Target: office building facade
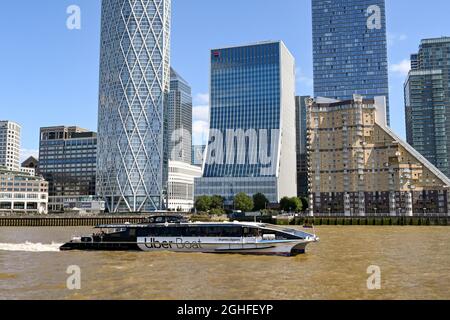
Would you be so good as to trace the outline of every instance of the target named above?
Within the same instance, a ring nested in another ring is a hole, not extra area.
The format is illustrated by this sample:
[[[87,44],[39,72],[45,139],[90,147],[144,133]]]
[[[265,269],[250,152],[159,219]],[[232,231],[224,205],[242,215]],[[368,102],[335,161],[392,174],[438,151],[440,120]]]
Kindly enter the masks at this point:
[[[58,127],[48,127],[40,129],[39,163],[38,170],[49,184],[49,211],[56,212],[63,212],[65,199],[84,196],[94,196],[96,193],[96,180],[97,138],[96,133],[80,128],[76,127],[56,126]]]
[[[182,212],[190,212],[194,207],[194,185],[195,179],[202,176],[202,172],[201,167],[189,164],[189,163],[178,161],[169,161],[168,188],[168,210]]]
[[[226,205],[231,205],[236,194],[243,192],[251,196],[261,192],[273,203],[277,203],[284,196],[296,196],[296,176],[292,173],[296,168],[295,134],[295,61],[283,42],[265,42],[252,45],[211,50],[211,78],[210,86],[211,108],[210,135],[206,153],[206,159],[202,178],[196,179],[195,196],[208,195],[220,195],[224,197]]]
[[[387,100],[388,124],[389,122],[389,97],[386,20],[385,7],[385,0],[312,0],[313,42],[314,77],[314,96],[348,100],[352,98],[353,94],[358,94],[371,98],[375,96],[385,96]]]
[[[0,166],[0,213],[9,214],[48,214],[48,184],[42,177],[30,176],[29,174],[18,171],[11,170],[3,166]]]
[[[0,121],[0,165],[7,168],[11,170],[19,170],[20,148],[20,142],[21,126],[15,122],[9,121]]]
[[[307,155],[307,122],[306,118],[307,112],[307,107],[306,102],[312,97],[308,96],[296,96],[296,143],[297,165],[297,196],[302,197],[307,197],[308,193],[308,178]]]
[[[355,95],[353,99],[344,101],[318,98],[308,102],[308,160],[310,204],[310,214],[344,214],[348,216],[364,216],[368,214],[397,215],[411,216],[417,214],[437,214],[446,215],[450,213],[449,196],[450,180],[411,146],[399,138],[387,125],[385,100],[385,96],[368,99]]]
[[[167,161],[165,157],[164,134],[166,127],[166,101],[170,86],[170,46],[171,0],[111,0],[102,2],[102,17],[101,40],[99,111],[98,130],[98,156],[97,189],[98,195],[106,201],[106,207],[109,212],[145,212],[159,210],[163,207],[165,176]]]
[[[192,96],[191,89],[187,81],[182,78],[176,71],[171,68],[170,91],[168,100],[167,121],[168,131],[169,159],[171,161],[183,162],[189,164],[191,163],[192,141],[192,125],[193,121],[192,112]]]
[[[450,37],[427,39],[422,41],[418,53],[411,56],[411,70],[405,83],[405,107],[406,119],[407,141],[419,152],[445,174],[450,178],[450,76]]]
[[[193,145],[192,148],[192,157],[191,164],[193,165],[202,167],[203,165],[204,159],[205,157],[206,145]]]

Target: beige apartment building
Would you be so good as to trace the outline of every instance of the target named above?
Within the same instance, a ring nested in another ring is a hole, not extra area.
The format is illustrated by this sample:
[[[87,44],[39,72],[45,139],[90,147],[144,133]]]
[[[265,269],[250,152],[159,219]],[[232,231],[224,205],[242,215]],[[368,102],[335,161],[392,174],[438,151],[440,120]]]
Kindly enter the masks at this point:
[[[352,100],[343,101],[321,98],[307,100],[308,179],[309,185],[310,214],[344,214],[348,216],[359,216],[379,214],[412,216],[418,214],[435,214],[448,215],[450,211],[449,200],[449,192],[450,180],[420,154],[400,138],[387,126],[386,115],[386,97],[376,97],[372,99],[366,99],[356,94]]]

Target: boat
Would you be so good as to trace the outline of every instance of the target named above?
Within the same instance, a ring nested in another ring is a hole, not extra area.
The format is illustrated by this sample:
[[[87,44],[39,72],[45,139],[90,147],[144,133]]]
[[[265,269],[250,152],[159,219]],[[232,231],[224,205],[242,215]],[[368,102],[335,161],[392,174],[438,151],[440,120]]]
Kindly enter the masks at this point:
[[[191,222],[180,216],[152,216],[142,223],[136,224],[97,225],[96,229],[101,231],[89,236],[75,237],[69,242],[60,247],[60,251],[76,250],[99,251],[145,251],[156,252],[160,251],[214,253],[232,253],[258,255],[269,255],[294,256],[305,253],[307,244],[320,241],[318,237],[314,234],[307,233],[299,230],[261,223],[239,222],[224,222],[220,223],[200,222]]]

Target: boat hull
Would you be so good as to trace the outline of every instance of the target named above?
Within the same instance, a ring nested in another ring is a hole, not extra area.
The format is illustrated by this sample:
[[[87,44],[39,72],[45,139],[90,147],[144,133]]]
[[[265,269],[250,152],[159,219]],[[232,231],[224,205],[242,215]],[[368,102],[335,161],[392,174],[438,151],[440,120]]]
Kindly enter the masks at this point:
[[[156,252],[162,252],[166,251],[171,252],[194,253],[234,254],[263,255],[294,256],[305,253],[306,247],[310,242],[305,240],[297,241],[263,241],[251,243],[226,242],[216,242],[177,238],[172,240],[166,239],[144,238],[146,239],[140,239],[136,242],[71,242],[67,243],[60,248],[61,251],[75,250],[90,251],[133,251]]]

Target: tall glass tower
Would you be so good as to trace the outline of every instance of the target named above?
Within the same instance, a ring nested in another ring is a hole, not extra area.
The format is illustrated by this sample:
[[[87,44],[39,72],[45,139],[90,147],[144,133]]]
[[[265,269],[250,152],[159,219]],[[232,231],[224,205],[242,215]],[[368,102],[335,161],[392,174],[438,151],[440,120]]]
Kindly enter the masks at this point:
[[[100,74],[98,140],[97,191],[99,196],[104,197],[108,212],[142,212],[159,210],[163,208],[165,176],[167,162],[164,156],[165,108],[170,85],[170,48],[171,0],[102,0],[102,7]]]
[[[210,135],[206,155],[203,177],[196,180],[195,190],[196,196],[207,195],[220,195],[225,197],[227,206],[231,204],[235,195],[242,192],[251,196],[257,193],[263,193],[273,203],[277,203],[283,196],[296,196],[296,178],[294,172],[296,164],[295,127],[295,60],[283,42],[265,42],[243,46],[217,49],[211,51],[211,75],[210,86],[211,108]]]
[[[389,95],[386,27],[385,0],[312,0],[313,36],[314,82],[315,97],[324,97],[342,100],[351,100],[354,94],[359,94],[371,99],[376,96],[386,96],[388,120],[389,123]]]
[[[192,123],[193,117],[191,88],[187,81],[182,78],[175,70],[171,68],[170,92],[168,100],[168,108],[167,112],[168,118],[167,122],[168,130],[169,160],[174,161],[179,161],[190,164],[192,159]]]
[[[441,38],[427,39],[422,40],[418,53],[411,56],[411,69],[405,84],[405,104],[407,139],[412,146],[446,175],[450,177],[450,63],[450,36]]]

